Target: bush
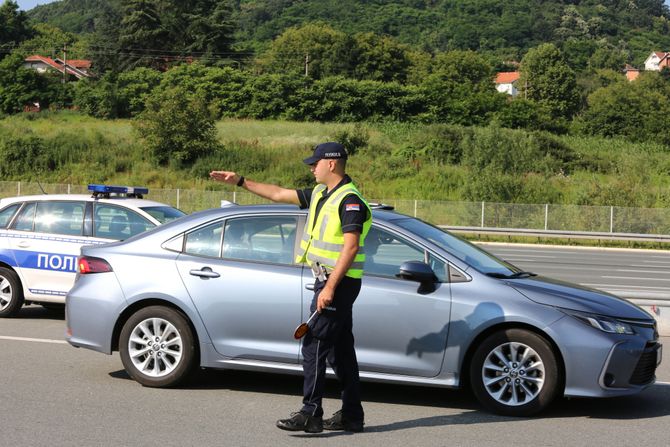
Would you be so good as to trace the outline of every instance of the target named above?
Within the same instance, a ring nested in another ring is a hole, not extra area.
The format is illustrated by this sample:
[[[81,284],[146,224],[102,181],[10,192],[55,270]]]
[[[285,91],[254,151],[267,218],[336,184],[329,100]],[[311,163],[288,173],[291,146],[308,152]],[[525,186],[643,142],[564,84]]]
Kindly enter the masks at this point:
[[[170,161],[178,166],[184,164],[189,165],[202,156],[214,151],[219,147],[214,120],[208,111],[206,102],[203,96],[199,94],[190,94],[184,88],[176,87],[152,96],[147,101],[145,111],[140,114],[135,124],[136,129],[143,140],[152,158],[161,165],[167,165]]]
[[[367,128],[359,124],[355,124],[352,129],[345,129],[336,133],[333,140],[341,143],[345,148],[349,156],[354,155],[362,148],[367,146],[370,138],[369,133]]]
[[[15,136],[11,135],[0,139],[0,159],[2,159],[2,163],[0,163],[0,178],[5,179],[9,179],[20,178],[28,173],[39,175],[40,171],[52,170],[56,168],[55,161],[49,156],[42,139],[33,135],[25,135]]]

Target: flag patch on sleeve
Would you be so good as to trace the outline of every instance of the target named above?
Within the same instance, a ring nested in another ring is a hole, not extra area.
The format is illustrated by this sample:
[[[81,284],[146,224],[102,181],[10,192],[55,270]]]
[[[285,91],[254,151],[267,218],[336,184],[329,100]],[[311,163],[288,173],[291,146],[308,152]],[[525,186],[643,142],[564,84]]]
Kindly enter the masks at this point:
[[[360,205],[358,204],[346,204],[345,207],[345,211],[360,211]]]

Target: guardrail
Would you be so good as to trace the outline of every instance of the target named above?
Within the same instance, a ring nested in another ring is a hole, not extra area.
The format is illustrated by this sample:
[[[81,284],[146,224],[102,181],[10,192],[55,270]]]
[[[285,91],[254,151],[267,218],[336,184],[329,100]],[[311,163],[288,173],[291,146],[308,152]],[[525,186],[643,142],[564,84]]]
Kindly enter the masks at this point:
[[[595,232],[564,231],[550,230],[523,229],[503,228],[469,227],[444,225],[437,225],[453,233],[470,234],[485,234],[490,235],[513,236],[541,237],[550,238],[577,239],[602,240],[633,241],[664,242],[670,242],[670,235],[646,234],[617,233]]]
[[[483,234],[517,235],[605,240],[620,240],[670,242],[670,208],[646,208],[541,204],[520,204],[484,202],[409,200],[405,199],[375,199],[369,201],[393,205],[397,211],[456,231]],[[245,191],[231,190],[212,191],[185,189],[158,189],[152,188],[146,198],[169,204],[188,212],[220,206],[221,199],[241,204],[256,204],[269,202]],[[86,185],[58,184],[39,184],[35,182],[13,182],[1,181],[0,186],[0,197],[20,195],[41,194],[42,189],[49,193],[88,193]]]

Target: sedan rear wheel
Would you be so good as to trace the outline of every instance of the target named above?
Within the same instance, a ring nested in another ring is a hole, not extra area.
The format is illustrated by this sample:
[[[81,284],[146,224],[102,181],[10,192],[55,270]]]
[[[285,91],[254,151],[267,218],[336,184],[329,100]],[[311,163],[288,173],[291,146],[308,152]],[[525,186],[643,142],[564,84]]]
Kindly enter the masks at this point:
[[[124,366],[129,375],[142,385],[152,387],[167,387],[176,385],[184,379],[193,368],[195,360],[195,349],[193,333],[185,317],[176,310],[161,306],[152,306],[140,310],[131,316],[125,324],[120,334],[119,347],[121,358]]]
[[[24,300],[23,292],[20,281],[17,274],[14,271],[4,267],[0,267],[0,317],[8,317],[15,316],[19,311],[23,304]]]
[[[481,344],[475,353],[471,364],[470,377],[473,391],[480,402],[487,408],[499,414],[515,416],[527,416],[543,410],[555,397],[559,390],[559,371],[555,354],[547,341],[535,333],[518,329],[510,329],[492,334]]]

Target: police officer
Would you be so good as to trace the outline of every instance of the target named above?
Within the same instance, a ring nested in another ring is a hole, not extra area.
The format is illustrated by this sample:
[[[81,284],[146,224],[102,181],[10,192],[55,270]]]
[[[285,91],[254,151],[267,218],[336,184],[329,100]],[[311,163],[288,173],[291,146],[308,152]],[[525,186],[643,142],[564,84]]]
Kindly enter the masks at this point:
[[[303,161],[309,165],[318,185],[314,189],[295,190],[251,181],[233,172],[215,170],[209,174],[213,179],[238,186],[269,200],[299,205],[302,209],[310,208],[301,244],[301,252],[298,261],[309,263],[318,274],[320,268],[326,275],[315,281],[311,312],[318,311],[317,317],[313,319],[302,345],[304,380],[302,408],[288,418],[277,421],[277,427],[284,430],[317,433],[324,429],[363,432],[364,416],[360,395],[359,374],[352,330],[352,307],[360,291],[365,255],[362,248],[372,220],[370,208],[345,171],[347,155],[343,146],[335,141],[317,145],[312,156]],[[325,383],[326,361],[331,364],[342,386],[342,408],[329,419],[323,420],[322,398]]]

